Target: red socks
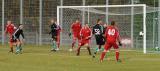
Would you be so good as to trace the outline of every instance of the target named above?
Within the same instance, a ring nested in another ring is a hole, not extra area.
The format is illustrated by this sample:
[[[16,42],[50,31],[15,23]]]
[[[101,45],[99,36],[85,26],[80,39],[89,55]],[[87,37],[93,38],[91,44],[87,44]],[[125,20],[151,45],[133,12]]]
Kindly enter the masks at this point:
[[[72,42],[72,50],[74,47],[75,42]]]
[[[106,54],[106,52],[102,52],[100,59],[100,60],[104,61],[103,60]]]
[[[116,59],[118,62],[119,58],[119,52],[116,52]]]

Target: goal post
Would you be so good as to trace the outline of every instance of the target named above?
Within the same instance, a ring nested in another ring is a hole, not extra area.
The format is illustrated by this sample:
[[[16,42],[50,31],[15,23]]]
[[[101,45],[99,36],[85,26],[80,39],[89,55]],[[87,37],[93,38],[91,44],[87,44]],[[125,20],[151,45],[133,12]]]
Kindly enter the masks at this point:
[[[57,6],[57,23],[60,24],[60,25],[65,32],[62,32],[61,35],[61,40],[62,44],[68,44],[68,43],[70,39],[65,39],[67,38],[66,36],[67,32],[70,27],[69,27],[73,21],[75,17],[76,18],[85,18],[86,21],[84,22],[88,22],[93,23],[97,18],[101,18],[105,19],[105,17],[106,13],[104,9],[108,8],[108,12],[110,16],[108,18],[110,19],[108,19],[109,21],[112,16],[113,15],[114,17],[119,16],[123,16],[125,18],[129,18],[131,17],[127,17],[125,16],[129,16],[131,15],[130,10],[131,12],[131,7],[134,7],[135,10],[134,10],[135,15],[140,15],[138,14],[142,15],[141,19],[142,19],[141,25],[142,25],[141,31],[143,31],[143,34],[142,43],[138,43],[141,45],[142,44],[143,49],[143,53],[147,53],[146,48],[147,41],[146,40],[146,34],[147,36],[146,29],[146,4],[135,4],[131,5],[101,5],[85,6]],[[82,14],[81,15],[77,13],[81,13],[81,12],[85,12],[85,17],[81,17]],[[134,30],[130,32],[128,33],[130,34],[134,34]],[[131,40],[132,42],[136,42],[136,40]],[[137,37],[135,37],[139,35],[136,35],[134,38],[135,39],[137,39]],[[126,10],[127,11],[122,11],[122,10]],[[62,20],[61,22],[61,18],[63,18]],[[83,22],[82,24],[84,24]],[[125,26],[124,24],[123,26]],[[130,35],[129,37],[131,37]],[[62,11],[64,12],[61,12]],[[75,16],[76,15],[78,16]],[[119,19],[120,21],[120,18]],[[66,29],[63,29],[64,28]],[[135,44],[136,46],[136,43]]]

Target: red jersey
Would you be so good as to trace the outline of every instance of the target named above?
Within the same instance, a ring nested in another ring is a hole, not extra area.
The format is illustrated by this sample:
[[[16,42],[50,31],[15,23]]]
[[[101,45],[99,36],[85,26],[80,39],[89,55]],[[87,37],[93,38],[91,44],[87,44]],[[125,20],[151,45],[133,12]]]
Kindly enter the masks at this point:
[[[119,33],[117,28],[113,26],[108,26],[105,33],[106,38],[107,42],[116,42],[117,38],[119,37]]]
[[[60,36],[61,28],[60,26],[57,26],[58,28],[57,32],[58,30],[58,36]]]
[[[80,23],[73,23],[71,26],[72,32],[74,35],[78,35],[80,32],[81,28],[82,28]]]
[[[14,24],[8,24],[10,25],[6,25],[6,33],[9,33],[11,35],[14,33],[15,29],[15,28]]]
[[[80,32],[80,34],[82,38],[82,39],[86,39],[86,40],[91,38],[92,34],[92,32],[90,28],[82,28]]]

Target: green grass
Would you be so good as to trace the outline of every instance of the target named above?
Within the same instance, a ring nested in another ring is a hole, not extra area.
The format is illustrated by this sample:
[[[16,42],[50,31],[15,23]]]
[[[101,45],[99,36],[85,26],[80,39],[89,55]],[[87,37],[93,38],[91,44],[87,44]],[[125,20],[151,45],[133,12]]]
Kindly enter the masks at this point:
[[[62,47],[62,49],[60,51],[56,52],[50,52],[50,49],[48,45],[38,46],[34,46],[28,45],[24,46],[24,50],[23,54],[15,55],[17,54],[8,53],[9,49],[7,46],[4,46],[0,45],[0,71],[159,71],[160,69],[160,54],[144,54],[140,52],[132,51],[121,51],[120,58],[122,59],[122,63],[118,63],[115,61],[114,52],[112,51],[106,56],[110,58],[109,62],[106,57],[103,63],[100,63],[99,60],[99,55],[100,55],[99,53],[95,59],[94,59],[90,56],[88,54],[86,50],[81,50],[81,55],[76,57],[75,52],[70,52],[66,50],[68,48],[66,47]]]

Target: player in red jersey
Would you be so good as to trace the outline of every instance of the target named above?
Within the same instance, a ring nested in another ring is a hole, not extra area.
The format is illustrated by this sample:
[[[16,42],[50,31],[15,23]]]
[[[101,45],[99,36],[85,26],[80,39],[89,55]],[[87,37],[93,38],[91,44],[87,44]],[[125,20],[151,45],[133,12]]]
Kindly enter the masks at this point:
[[[82,27],[80,21],[77,19],[71,26],[71,31],[73,35],[73,36],[72,40],[73,38],[72,43],[72,49],[69,50],[72,51],[76,42],[77,39],[79,43],[80,35],[80,31]]]
[[[111,47],[113,46],[115,50],[116,58],[117,62],[120,62],[119,55],[119,45],[118,47],[117,42],[118,40],[120,47],[122,45],[120,39],[119,32],[116,26],[116,25],[115,21],[112,21],[110,26],[108,26],[105,32],[105,37],[107,41],[105,44],[105,49],[102,53],[100,59],[101,63],[102,62],[105,56],[106,52],[108,52]]]
[[[92,34],[92,32],[88,25],[89,24],[85,24],[83,28],[81,29],[80,33],[81,39],[78,46],[77,52],[77,56],[81,55],[80,54],[80,50],[81,46],[82,46],[86,45],[87,47],[87,49],[89,53],[89,55],[91,55],[90,46],[89,45]]]
[[[8,34],[9,35],[9,39],[10,51],[8,51],[13,53],[13,45],[12,36],[16,28],[13,23],[9,20],[8,22],[7,20],[7,24],[5,30],[5,34]]]
[[[57,41],[57,47],[59,47],[55,50],[59,50],[60,46],[60,35],[61,29],[60,25],[57,24],[57,29],[58,27],[57,32],[57,38],[56,43]]]

